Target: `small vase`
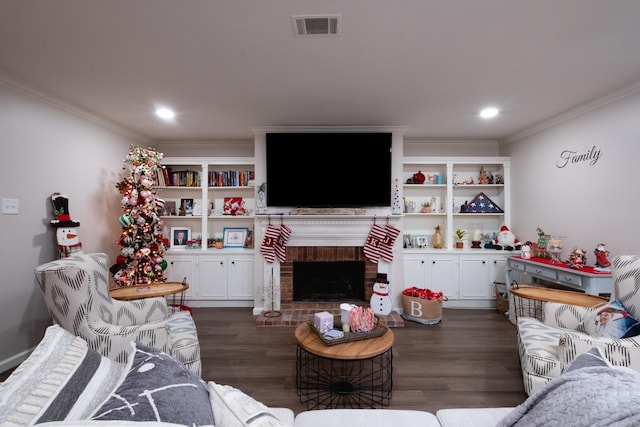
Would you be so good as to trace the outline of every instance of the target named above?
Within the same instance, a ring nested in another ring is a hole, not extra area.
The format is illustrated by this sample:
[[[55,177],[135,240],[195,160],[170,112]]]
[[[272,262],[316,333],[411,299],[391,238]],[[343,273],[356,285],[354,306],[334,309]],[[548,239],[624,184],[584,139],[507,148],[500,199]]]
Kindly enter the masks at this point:
[[[463,241],[456,241],[455,243],[455,247],[459,249],[461,249],[465,246],[464,245]]]
[[[437,225],[435,229],[436,230],[432,237],[432,247],[438,249],[443,248],[444,246],[444,239],[441,233],[439,224]]]
[[[223,247],[223,242],[215,242],[215,248],[218,249],[222,249]]]
[[[421,210],[422,213],[431,213],[432,211],[432,210],[431,206],[423,206]]]

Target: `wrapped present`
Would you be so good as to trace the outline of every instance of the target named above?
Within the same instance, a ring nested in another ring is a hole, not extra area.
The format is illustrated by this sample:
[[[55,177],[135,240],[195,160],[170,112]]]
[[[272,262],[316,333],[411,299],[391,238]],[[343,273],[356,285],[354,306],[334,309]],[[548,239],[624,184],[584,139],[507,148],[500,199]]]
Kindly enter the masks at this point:
[[[321,312],[314,314],[314,325],[320,333],[324,333],[332,329],[333,329],[334,322],[333,315],[326,311]]]

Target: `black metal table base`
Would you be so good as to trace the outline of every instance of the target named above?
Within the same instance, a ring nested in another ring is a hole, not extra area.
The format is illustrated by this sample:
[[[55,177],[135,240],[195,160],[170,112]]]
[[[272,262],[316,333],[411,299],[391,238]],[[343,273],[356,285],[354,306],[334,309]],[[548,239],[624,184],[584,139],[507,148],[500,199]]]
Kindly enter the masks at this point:
[[[348,360],[325,358],[311,353],[298,346],[297,355],[296,384],[301,403],[306,404],[307,409],[359,408],[378,408],[389,405],[392,393],[392,348],[372,358],[356,360]]]

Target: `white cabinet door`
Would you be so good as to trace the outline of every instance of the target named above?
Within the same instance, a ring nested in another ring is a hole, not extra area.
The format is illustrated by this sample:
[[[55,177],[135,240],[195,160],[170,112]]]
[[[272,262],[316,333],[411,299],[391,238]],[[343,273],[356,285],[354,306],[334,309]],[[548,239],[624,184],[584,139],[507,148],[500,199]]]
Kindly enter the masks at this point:
[[[434,255],[429,257],[427,267],[427,282],[425,287],[435,292],[442,291],[445,296],[449,299],[458,299],[457,280],[457,264],[456,266],[457,256],[442,256]]]
[[[489,261],[487,257],[466,256],[461,258],[460,263],[460,298],[465,299],[489,299],[492,295],[492,287],[489,278]]]
[[[427,255],[405,254],[404,257],[404,290],[411,287],[426,288]]]
[[[507,256],[502,256],[498,257],[494,257],[490,258],[489,265],[490,265],[489,272],[489,279],[491,283],[498,282],[505,283],[507,279],[506,280],[507,260]],[[495,291],[492,292],[495,294]]]
[[[233,300],[253,300],[253,257],[249,256],[245,257],[233,256],[228,258],[227,271],[227,298]]]
[[[227,282],[228,278],[227,271],[227,267],[228,257],[222,256],[213,256],[201,257],[199,270],[201,279],[200,282],[200,299],[214,299],[223,300],[227,299]]]
[[[168,265],[166,273],[167,281],[174,282],[181,282],[186,279],[186,281],[189,285],[189,289],[184,293],[184,297],[190,299],[196,298],[198,294],[197,290],[197,271],[195,258],[178,256],[165,256]]]

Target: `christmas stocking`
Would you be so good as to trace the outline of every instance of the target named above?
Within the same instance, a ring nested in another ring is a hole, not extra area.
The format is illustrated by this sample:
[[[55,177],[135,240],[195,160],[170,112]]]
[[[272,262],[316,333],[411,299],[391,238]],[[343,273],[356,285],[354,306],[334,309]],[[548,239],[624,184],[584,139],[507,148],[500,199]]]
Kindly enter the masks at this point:
[[[291,234],[291,231],[286,225],[282,224],[280,229],[280,233],[276,241],[275,246],[275,253],[280,263],[284,263],[286,260],[286,245],[289,238]]]
[[[380,244],[380,255],[383,260],[390,262],[393,260],[393,246],[396,239],[400,232],[399,229],[387,223],[386,228],[386,235],[382,240]]]
[[[370,261],[377,264],[380,257],[380,248],[381,241],[385,238],[386,234],[385,229],[379,225],[374,224],[366,240],[363,251],[365,255]]]
[[[270,223],[267,227],[263,241],[260,248],[262,255],[263,253],[264,258],[267,263],[272,263],[275,258],[275,245],[277,240],[280,233],[279,228],[271,224]]]

